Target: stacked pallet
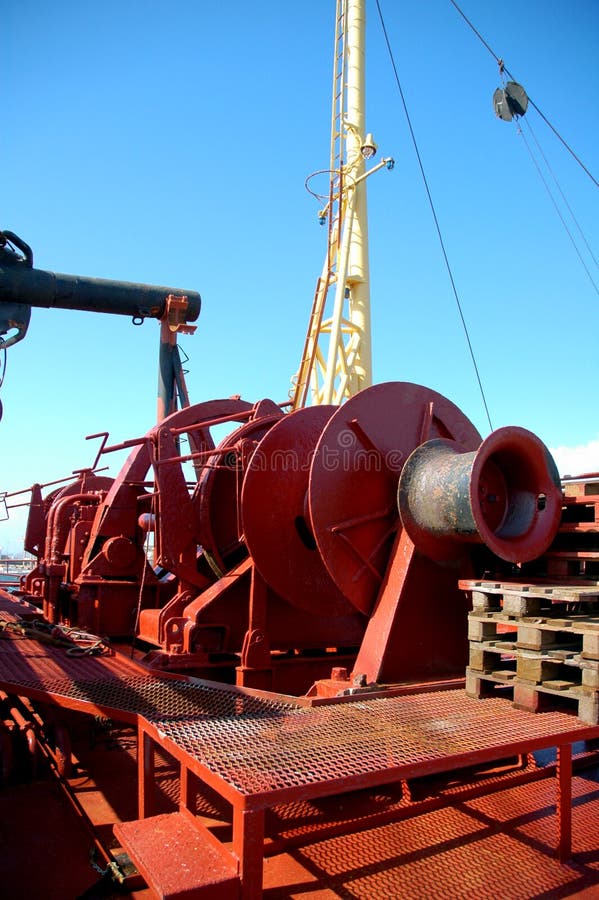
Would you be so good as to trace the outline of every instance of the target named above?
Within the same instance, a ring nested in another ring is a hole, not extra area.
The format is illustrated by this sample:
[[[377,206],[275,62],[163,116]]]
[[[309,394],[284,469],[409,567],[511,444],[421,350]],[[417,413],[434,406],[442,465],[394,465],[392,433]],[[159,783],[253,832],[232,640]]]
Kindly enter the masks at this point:
[[[541,559],[525,566],[523,570],[530,575],[538,574],[559,580],[566,578],[593,580],[599,579],[599,476],[583,477],[564,482],[564,503],[559,531],[552,545]]]
[[[470,657],[466,675],[466,693],[473,697],[484,697],[499,690],[511,692],[515,707],[537,712],[558,705],[572,705],[581,721],[599,725],[599,584],[579,586],[464,580],[459,585],[472,596],[472,609],[468,621]]]

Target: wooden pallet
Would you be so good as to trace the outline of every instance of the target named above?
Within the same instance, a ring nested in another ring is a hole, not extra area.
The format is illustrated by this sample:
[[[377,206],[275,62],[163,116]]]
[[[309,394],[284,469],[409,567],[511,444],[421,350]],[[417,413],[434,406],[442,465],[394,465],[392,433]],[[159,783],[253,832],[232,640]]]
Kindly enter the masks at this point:
[[[599,617],[576,614],[566,617],[550,616],[516,616],[502,610],[493,612],[476,610],[471,613],[468,620],[468,629],[470,656],[465,689],[469,695],[477,698],[487,696],[499,685],[512,691],[514,706],[535,712],[556,703],[555,698],[567,698],[582,720],[591,724],[599,724]]]
[[[505,649],[511,649],[511,645],[518,650],[577,653],[585,660],[599,660],[599,617],[576,615],[568,617],[514,617],[499,611],[481,614],[471,613],[468,618],[468,638],[471,643],[488,642],[505,645]]]
[[[578,609],[595,610],[599,605],[599,583],[581,585],[568,581],[562,584],[528,583],[509,581],[467,580],[459,581],[459,587],[471,595],[473,613],[502,612],[507,615],[517,617],[526,617],[542,615],[566,615],[574,608]]]
[[[484,642],[470,642],[470,652],[469,665],[471,670],[484,674],[499,671],[512,673],[518,680],[538,684],[560,680],[565,686],[581,686],[593,690],[599,690],[599,661],[583,658],[576,649],[563,647],[539,651],[522,650],[513,643],[504,641],[488,641]]]
[[[468,696],[480,699],[495,695],[498,689],[503,693],[511,694],[514,707],[531,712],[540,712],[552,709],[568,707],[574,710],[581,721],[593,725],[599,725],[599,690],[594,690],[559,679],[551,679],[546,682],[536,684],[519,679],[516,672],[508,669],[500,669],[490,672],[481,672],[468,667],[466,671],[466,692]]]
[[[564,484],[564,502],[559,530],[551,546],[540,559],[524,566],[524,571],[541,574],[550,580],[571,579],[586,580],[599,579],[599,482],[590,482]]]
[[[473,607],[468,619],[468,632],[470,655],[466,678],[466,692],[473,697],[484,697],[498,689],[511,692],[515,707],[535,711],[566,701],[574,707],[580,719],[591,724],[599,724],[599,586],[570,579],[561,583],[473,580],[460,580],[460,587],[470,593]]]
[[[599,551],[592,549],[583,549],[567,550],[551,549],[544,554],[543,559],[547,577],[556,579],[572,577],[589,578],[596,577],[599,560]]]

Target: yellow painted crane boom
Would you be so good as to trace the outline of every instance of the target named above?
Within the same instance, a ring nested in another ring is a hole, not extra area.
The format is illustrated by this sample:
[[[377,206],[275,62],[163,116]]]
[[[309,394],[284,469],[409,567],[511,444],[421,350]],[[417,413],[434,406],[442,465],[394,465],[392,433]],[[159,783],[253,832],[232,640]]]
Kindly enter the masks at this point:
[[[327,224],[328,238],[324,267],[317,283],[299,370],[294,379],[292,394],[293,409],[310,404],[339,404],[372,383],[372,368],[366,178],[382,167],[392,168],[394,160],[386,159],[367,171],[365,163],[375,155],[376,149],[372,136],[365,131],[365,0],[337,0],[331,122],[331,139],[328,196],[317,195],[325,204],[319,213],[321,224]]]

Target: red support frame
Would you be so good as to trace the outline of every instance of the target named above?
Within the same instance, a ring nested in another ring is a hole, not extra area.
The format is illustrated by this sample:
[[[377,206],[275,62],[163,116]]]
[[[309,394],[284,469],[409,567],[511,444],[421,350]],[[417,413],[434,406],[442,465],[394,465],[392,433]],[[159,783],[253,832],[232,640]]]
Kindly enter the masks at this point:
[[[232,859],[237,865],[240,880],[241,900],[259,900],[262,896],[263,865],[265,856],[265,812],[280,804],[313,799],[406,780],[483,763],[490,763],[510,756],[557,747],[556,776],[556,854],[562,864],[569,861],[572,855],[572,743],[596,736],[599,729],[590,725],[559,735],[552,733],[531,739],[522,736],[511,744],[489,742],[486,747],[433,760],[424,753],[420,760],[380,768],[373,772],[276,789],[246,793],[237,785],[213,772],[169,738],[160,734],[152,724],[140,718],[139,727],[139,778],[140,816],[150,815],[153,792],[153,745],[160,742],[169,753],[179,760],[181,767],[181,808],[189,813],[190,780],[197,779],[215,791],[232,805],[233,813]],[[260,748],[256,746],[256,759],[260,759]]]
[[[556,808],[559,840],[558,849],[558,858],[561,863],[567,862],[572,857],[572,745],[568,743],[557,746],[557,770],[556,775],[557,789]]]

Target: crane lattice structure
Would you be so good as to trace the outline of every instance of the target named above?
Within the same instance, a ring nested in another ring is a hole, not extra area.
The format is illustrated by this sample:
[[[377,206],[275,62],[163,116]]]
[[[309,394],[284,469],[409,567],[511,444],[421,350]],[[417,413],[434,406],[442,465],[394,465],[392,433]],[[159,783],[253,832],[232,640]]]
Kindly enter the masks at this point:
[[[316,286],[302,358],[292,391],[292,408],[299,408],[309,404],[339,404],[372,383],[372,366],[366,189],[365,178],[382,167],[393,168],[393,159],[385,159],[366,172],[366,161],[374,156],[376,147],[370,134],[365,134],[365,0],[337,0],[333,76],[329,186],[328,196],[314,194],[325,203],[319,214],[321,223],[327,224],[328,238],[324,266]],[[333,285],[335,289],[331,312],[327,315],[327,301]]]

